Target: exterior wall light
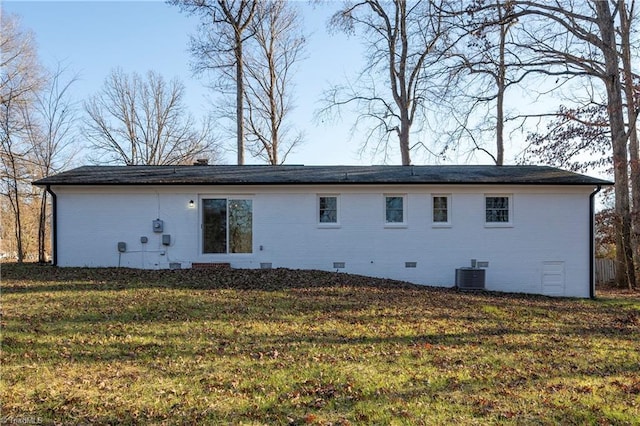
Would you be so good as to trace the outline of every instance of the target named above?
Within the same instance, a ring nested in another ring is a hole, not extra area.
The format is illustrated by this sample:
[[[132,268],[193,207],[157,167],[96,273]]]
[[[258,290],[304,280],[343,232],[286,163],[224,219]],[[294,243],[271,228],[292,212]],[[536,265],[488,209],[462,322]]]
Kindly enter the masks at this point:
[[[192,200],[190,200],[188,204],[188,208],[190,209],[194,209],[195,207],[195,202]]]

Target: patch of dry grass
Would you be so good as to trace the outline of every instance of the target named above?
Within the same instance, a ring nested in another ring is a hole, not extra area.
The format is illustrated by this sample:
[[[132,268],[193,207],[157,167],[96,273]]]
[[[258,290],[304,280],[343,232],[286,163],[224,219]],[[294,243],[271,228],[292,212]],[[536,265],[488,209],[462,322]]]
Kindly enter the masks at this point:
[[[0,392],[3,420],[40,420],[45,424],[113,423],[124,424],[390,424],[639,424],[640,412],[640,295],[605,294],[596,301],[482,293],[459,293],[452,290],[424,288],[387,280],[313,271],[267,270],[195,271],[142,271],[122,269],[62,269],[32,265],[6,265],[2,265],[2,372]]]

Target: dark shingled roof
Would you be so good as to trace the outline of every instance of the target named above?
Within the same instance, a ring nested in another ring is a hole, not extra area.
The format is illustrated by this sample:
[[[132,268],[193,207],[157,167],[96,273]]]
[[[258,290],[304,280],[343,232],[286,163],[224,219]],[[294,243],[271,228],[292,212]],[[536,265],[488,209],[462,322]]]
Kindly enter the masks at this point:
[[[428,166],[309,166],[287,165],[279,166],[257,165],[236,166],[224,165],[194,165],[192,166],[85,166],[57,174],[34,182],[37,186],[56,185],[271,185],[310,184],[515,184],[538,185],[611,185],[611,182],[547,166],[432,165]]]

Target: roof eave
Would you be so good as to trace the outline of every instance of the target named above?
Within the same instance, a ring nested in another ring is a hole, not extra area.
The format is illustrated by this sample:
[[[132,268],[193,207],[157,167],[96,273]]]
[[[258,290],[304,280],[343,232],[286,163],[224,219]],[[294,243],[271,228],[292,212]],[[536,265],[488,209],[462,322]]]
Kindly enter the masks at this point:
[[[290,186],[301,185],[305,186],[318,185],[363,185],[367,186],[372,185],[470,185],[474,186],[487,185],[499,185],[542,186],[612,186],[615,182],[601,180],[586,182],[549,182],[527,181],[467,181],[396,181],[389,182],[381,181],[333,181],[299,182],[292,181],[282,182],[204,182],[192,181],[170,182],[60,182],[39,180],[31,183],[34,185],[43,188],[54,185],[57,186],[211,186],[215,185],[224,186]]]

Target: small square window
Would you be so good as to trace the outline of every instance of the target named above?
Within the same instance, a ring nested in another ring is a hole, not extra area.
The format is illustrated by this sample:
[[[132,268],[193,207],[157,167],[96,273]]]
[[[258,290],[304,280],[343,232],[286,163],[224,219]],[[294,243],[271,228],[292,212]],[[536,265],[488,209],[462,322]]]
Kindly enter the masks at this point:
[[[405,197],[401,195],[395,195],[391,196],[385,196],[385,220],[386,224],[405,224],[404,205],[404,201]]]
[[[507,224],[511,223],[510,196],[485,196],[485,220],[487,224]]]
[[[432,220],[434,224],[449,224],[449,197],[446,195],[435,195],[432,197],[433,207],[432,216]]]
[[[338,224],[338,196],[318,196],[318,222],[321,224]]]

